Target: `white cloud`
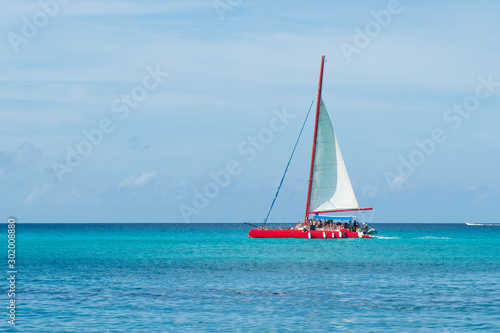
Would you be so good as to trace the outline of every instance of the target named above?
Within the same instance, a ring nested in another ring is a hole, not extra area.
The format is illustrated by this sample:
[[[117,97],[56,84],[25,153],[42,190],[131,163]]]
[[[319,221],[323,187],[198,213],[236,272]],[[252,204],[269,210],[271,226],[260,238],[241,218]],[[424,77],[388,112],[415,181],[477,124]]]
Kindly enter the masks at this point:
[[[397,175],[397,177],[395,177],[389,185],[390,189],[392,189],[396,191],[400,191],[404,189],[405,185],[405,183],[407,180],[408,179],[404,177],[401,175]]]
[[[132,176],[122,181],[118,186],[118,188],[126,188],[143,187],[159,174],[157,170],[153,170],[149,172],[144,172],[139,176],[138,177]]]
[[[478,131],[476,135],[481,140],[485,143],[491,145],[500,145],[500,136],[499,136],[497,131],[491,130],[487,130],[481,129],[483,130]]]
[[[210,2],[200,1],[171,1],[167,2],[157,1],[144,1],[140,3],[135,3],[127,1],[113,0],[105,1],[93,1],[75,2],[71,4],[60,4],[56,16],[59,14],[76,16],[97,15],[138,15],[164,13],[172,13],[201,8],[207,8],[212,6]],[[43,11],[38,2],[25,3],[27,2],[13,2],[0,13],[0,18],[11,19],[15,18],[20,20],[24,16],[31,17],[35,12]]]
[[[84,2],[76,3],[75,6],[69,7],[66,11],[71,15],[101,15],[105,14],[122,15],[139,15],[148,14],[169,13],[192,10],[194,9],[211,7],[211,4],[204,1],[171,1],[167,2],[159,1],[149,1],[149,5],[143,2],[139,3],[120,1],[86,1]]]
[[[378,190],[378,188],[370,185],[365,185],[364,187],[363,185],[362,191],[363,195],[364,195],[367,197],[372,198],[376,197]]]
[[[34,203],[37,199],[51,190],[55,186],[53,183],[49,183],[40,188],[39,186],[35,186],[35,187],[32,192],[28,195],[24,201],[25,205],[30,205]]]
[[[14,151],[8,152],[0,151],[0,167],[2,167],[2,170],[0,170],[0,178],[5,172],[10,172],[35,164],[42,156],[41,149],[36,147],[34,143],[27,141],[22,142]]]
[[[469,191],[473,191],[479,189],[481,187],[478,181],[474,181],[472,185],[468,188]]]

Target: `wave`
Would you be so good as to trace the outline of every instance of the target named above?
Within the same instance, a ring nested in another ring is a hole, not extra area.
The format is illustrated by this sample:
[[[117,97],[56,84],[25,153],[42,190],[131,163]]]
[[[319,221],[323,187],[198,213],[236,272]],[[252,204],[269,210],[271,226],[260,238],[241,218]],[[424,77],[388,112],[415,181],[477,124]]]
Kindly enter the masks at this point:
[[[500,227],[500,224],[496,223],[466,223],[466,225],[471,226],[489,226]]]
[[[399,239],[402,237],[392,236],[378,236],[375,238],[380,239]]]
[[[424,236],[420,237],[413,238],[416,239],[451,239],[450,237],[446,237],[430,236]]]

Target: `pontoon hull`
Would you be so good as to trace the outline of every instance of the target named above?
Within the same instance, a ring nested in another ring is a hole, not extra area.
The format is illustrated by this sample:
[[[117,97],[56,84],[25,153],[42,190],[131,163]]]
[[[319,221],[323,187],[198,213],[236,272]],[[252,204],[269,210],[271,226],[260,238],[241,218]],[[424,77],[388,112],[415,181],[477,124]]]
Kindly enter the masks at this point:
[[[348,230],[342,229],[339,231],[330,231],[314,230],[305,232],[301,230],[271,230],[251,229],[249,232],[249,237],[252,238],[312,238],[316,239],[323,238],[331,239],[336,238],[375,238],[370,235],[361,235],[356,232],[353,232]]]

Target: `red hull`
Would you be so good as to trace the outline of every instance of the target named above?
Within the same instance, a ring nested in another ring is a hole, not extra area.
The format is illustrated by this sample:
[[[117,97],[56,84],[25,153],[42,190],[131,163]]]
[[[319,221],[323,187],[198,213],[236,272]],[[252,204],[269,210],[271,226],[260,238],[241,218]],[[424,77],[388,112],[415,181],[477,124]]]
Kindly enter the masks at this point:
[[[342,229],[339,231],[328,231],[314,230],[305,232],[301,230],[271,230],[251,229],[249,232],[249,237],[252,238],[315,238],[313,239],[321,238],[325,238],[329,239],[336,238],[373,238],[373,236],[367,235],[359,235],[358,233]]]

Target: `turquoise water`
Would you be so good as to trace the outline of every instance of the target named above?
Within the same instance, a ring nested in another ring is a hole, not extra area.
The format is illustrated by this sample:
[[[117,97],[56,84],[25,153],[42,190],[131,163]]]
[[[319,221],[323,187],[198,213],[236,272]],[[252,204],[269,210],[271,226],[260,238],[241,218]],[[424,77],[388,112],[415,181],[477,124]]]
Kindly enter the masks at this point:
[[[443,332],[500,331],[500,227],[472,227],[460,224],[377,224],[379,239],[248,239],[248,227],[238,224],[17,224],[16,262],[18,273],[16,301],[18,302],[16,332],[31,332],[297,332]],[[7,249],[7,225],[2,225],[1,247]],[[6,287],[0,298],[2,308],[8,304]],[[7,316],[3,315],[0,329],[11,330],[7,324]],[[2,267],[7,271],[7,254],[5,249]]]

